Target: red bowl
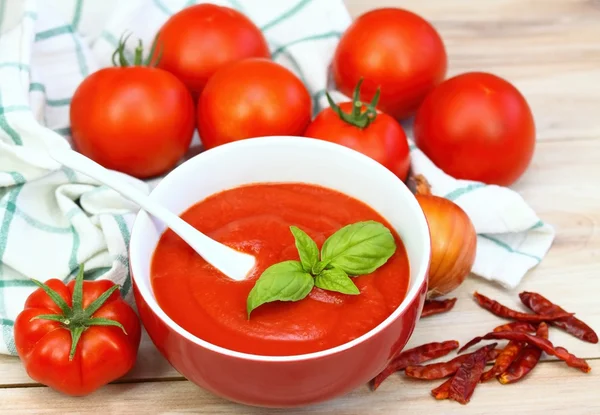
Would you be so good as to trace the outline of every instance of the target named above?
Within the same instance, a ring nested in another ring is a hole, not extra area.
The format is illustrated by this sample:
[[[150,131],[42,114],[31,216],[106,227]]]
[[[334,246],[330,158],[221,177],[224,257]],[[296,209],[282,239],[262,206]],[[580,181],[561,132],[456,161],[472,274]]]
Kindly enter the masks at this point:
[[[413,195],[395,175],[373,160],[345,147],[314,139],[287,137],[269,137],[241,141],[221,146],[202,153],[173,170],[152,192],[151,197],[159,201],[174,212],[181,213],[195,203],[214,193],[244,184],[262,182],[300,182],[316,184],[337,190],[363,201],[379,212],[395,229],[403,240],[410,262],[410,282],[407,296],[396,310],[377,327],[348,343],[319,352],[293,356],[265,356],[242,353],[219,347],[194,336],[175,323],[157,304],[150,282],[150,264],[153,252],[165,226],[144,212],[139,213],[133,228],[130,246],[130,260],[135,298],[142,322],[158,350],[186,378],[214,394],[236,402],[262,407],[294,407],[317,403],[343,395],[366,383],[384,368],[392,356],[406,346],[420,315],[426,294],[430,249],[429,232],[425,218]]]

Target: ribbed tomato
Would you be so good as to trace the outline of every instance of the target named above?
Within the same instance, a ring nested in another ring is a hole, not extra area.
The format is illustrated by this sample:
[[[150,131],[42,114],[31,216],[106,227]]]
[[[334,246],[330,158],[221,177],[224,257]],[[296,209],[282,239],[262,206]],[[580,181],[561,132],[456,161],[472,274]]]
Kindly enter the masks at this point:
[[[83,266],[76,279],[67,284],[57,279],[50,279],[45,284],[34,281],[40,287],[27,298],[24,309],[17,317],[14,328],[15,346],[29,376],[34,380],[66,394],[76,396],[86,395],[127,373],[135,363],[141,336],[141,326],[136,313],[121,297],[118,291],[119,286],[108,280],[83,281]]]

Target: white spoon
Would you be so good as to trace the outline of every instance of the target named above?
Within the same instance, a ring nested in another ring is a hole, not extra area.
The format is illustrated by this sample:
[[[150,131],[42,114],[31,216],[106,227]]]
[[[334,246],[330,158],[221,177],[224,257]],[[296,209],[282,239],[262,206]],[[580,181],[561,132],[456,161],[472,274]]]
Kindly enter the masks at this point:
[[[135,203],[148,213],[159,219],[178,235],[209,263],[230,278],[238,281],[245,279],[255,264],[255,257],[251,255],[237,251],[208,237],[173,213],[153,200],[136,188],[126,183],[110,171],[88,158],[70,149],[48,148],[50,155],[57,162],[92,178],[115,190],[127,199]]]

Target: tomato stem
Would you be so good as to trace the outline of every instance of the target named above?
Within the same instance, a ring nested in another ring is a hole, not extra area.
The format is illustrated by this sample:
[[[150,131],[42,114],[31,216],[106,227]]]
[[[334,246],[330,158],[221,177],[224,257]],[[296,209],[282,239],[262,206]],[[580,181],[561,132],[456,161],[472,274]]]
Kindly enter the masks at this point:
[[[143,49],[142,40],[138,38],[138,45],[135,50],[134,63],[135,66],[139,66],[142,65]]]
[[[70,307],[62,297],[55,291],[49,287],[38,280],[32,279],[32,282],[45,291],[45,292],[52,300],[61,310],[64,315],[70,313]]]
[[[162,57],[163,51],[163,45],[161,42],[157,55],[156,53],[156,58],[153,59],[156,49],[158,42],[158,36],[159,36],[158,32],[153,41],[149,55],[147,57],[146,61],[144,62],[145,66],[154,67],[156,67],[159,63]]]
[[[75,355],[77,346],[82,335],[85,329],[85,327],[79,326],[71,330],[72,343],[69,356],[69,360],[72,361]]]
[[[144,60],[143,55],[143,44],[141,39],[138,39],[138,44],[134,51],[133,66],[141,66],[156,67],[162,57],[162,45],[157,54],[155,54],[157,44],[158,34],[153,41],[149,55]],[[114,66],[127,67],[132,64],[126,59],[125,52],[126,43],[131,34],[131,33],[124,32],[120,39],[117,47],[113,53],[112,58],[112,62]]]
[[[112,56],[112,62],[114,66],[118,66],[125,67],[129,66],[129,63],[124,55],[125,45],[127,41],[131,34],[123,33],[120,39],[117,47]],[[118,62],[116,61],[118,57]]]
[[[40,314],[30,320],[40,319],[60,322],[64,328],[70,330],[72,341],[69,360],[74,358],[79,341],[84,331],[91,326],[111,326],[118,327],[127,335],[125,328],[117,321],[100,317],[92,317],[93,314],[99,310],[119,287],[118,285],[114,285],[107,290],[84,309],[83,306],[83,290],[84,268],[82,264],[75,280],[72,297],[72,307],[54,290],[47,285],[37,280],[32,280],[35,284],[39,286],[61,310],[61,313],[55,314]]]
[[[84,314],[86,318],[90,318],[106,301],[110,297],[114,291],[115,291],[119,288],[118,284],[113,286],[106,291],[94,301],[84,310]]]
[[[360,101],[360,89],[363,81],[362,77],[357,84],[353,94],[352,103],[352,109],[350,113],[347,113],[341,110],[340,106],[334,102],[328,92],[325,93],[330,106],[334,112],[336,112],[342,120],[352,125],[362,129],[367,127],[376,119],[377,115],[376,106],[380,97],[380,88],[378,88],[371,102],[366,105],[366,109],[363,113],[362,108],[364,103]]]
[[[30,320],[31,321],[38,319],[57,321],[67,325],[70,323],[69,320],[64,320],[66,319],[62,316],[57,314],[41,314],[43,315],[38,315]]]

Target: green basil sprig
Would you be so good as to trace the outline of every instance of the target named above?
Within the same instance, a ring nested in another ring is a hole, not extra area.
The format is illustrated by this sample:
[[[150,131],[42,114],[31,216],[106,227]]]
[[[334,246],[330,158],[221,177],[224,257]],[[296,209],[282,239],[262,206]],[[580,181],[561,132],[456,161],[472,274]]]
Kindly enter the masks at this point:
[[[294,226],[290,226],[301,261],[285,261],[272,265],[263,272],[248,295],[247,302],[248,319],[253,310],[265,303],[276,301],[298,301],[306,297],[315,286],[325,290],[334,291],[350,295],[356,295],[360,292],[350,277],[371,273],[387,262],[396,250],[396,243],[390,230],[377,221],[364,221],[348,225],[338,230],[325,241],[320,252],[315,242],[302,230]]]

